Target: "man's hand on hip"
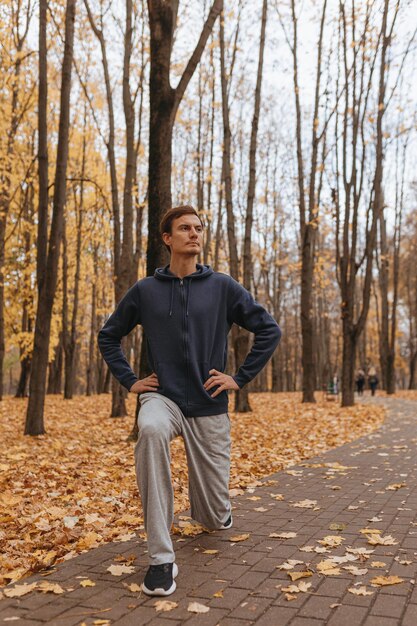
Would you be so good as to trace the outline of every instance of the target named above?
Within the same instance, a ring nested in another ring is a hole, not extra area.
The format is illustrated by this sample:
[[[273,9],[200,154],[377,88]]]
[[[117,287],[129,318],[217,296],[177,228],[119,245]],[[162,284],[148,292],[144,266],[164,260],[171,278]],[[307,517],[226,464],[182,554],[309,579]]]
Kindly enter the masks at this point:
[[[159,382],[156,373],[154,373],[149,376],[135,382],[132,386],[129,391],[132,393],[140,394],[142,393],[155,391],[159,386]]]
[[[204,384],[204,388],[208,391],[213,387],[218,386],[218,389],[210,396],[213,398],[220,394],[222,392],[229,389],[234,390],[238,390],[240,389],[235,380],[230,376],[214,369],[209,371],[210,377]]]

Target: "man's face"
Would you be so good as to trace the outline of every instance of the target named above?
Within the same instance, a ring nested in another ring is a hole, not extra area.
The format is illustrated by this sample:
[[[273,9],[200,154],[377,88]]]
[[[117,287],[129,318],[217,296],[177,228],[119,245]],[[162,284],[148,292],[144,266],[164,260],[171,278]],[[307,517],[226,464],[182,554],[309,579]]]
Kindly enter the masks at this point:
[[[163,233],[163,240],[166,245],[170,246],[171,250],[171,255],[176,254],[194,256],[198,255],[201,249],[203,240],[203,228],[199,218],[195,215],[187,214],[173,220],[171,227],[171,234],[167,233]]]

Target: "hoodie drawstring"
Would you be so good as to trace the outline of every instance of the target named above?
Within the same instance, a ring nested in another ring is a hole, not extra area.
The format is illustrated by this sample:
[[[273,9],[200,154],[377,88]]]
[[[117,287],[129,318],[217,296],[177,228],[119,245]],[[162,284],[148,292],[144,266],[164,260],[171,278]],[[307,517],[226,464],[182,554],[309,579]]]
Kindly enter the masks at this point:
[[[175,288],[175,282],[173,279],[171,282],[171,293],[170,304],[169,315],[171,318],[173,311],[174,292]],[[186,316],[188,317],[189,313],[189,309],[190,295],[191,290],[192,278],[190,278],[189,281],[186,303]]]
[[[192,278],[189,279],[189,284],[187,297],[186,306],[186,316],[188,316],[189,307],[190,295],[191,290]]]
[[[170,307],[169,314],[170,318],[172,316],[173,308],[174,290],[174,282],[172,279],[171,284],[171,294]]]

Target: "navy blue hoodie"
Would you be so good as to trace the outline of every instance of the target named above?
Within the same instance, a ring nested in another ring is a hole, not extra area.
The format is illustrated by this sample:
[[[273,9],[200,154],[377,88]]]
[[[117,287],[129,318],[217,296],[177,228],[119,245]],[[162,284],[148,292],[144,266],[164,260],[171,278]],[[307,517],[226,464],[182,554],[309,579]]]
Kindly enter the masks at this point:
[[[251,294],[230,276],[213,271],[210,266],[197,264],[197,271],[181,279],[171,273],[168,266],[156,270],[154,276],[142,279],[130,288],[98,334],[98,341],[100,350],[112,373],[120,383],[129,390],[138,379],[121,350],[121,339],[138,324],[142,325],[146,339],[149,365],[157,375],[160,387],[156,391],[176,402],[186,417],[197,417],[227,413],[228,395],[225,390],[213,399],[210,394],[216,389],[205,390],[203,385],[210,376],[209,369],[225,370],[227,356],[227,337],[233,322],[255,334],[254,342],[250,351],[234,378],[240,388],[253,379],[269,360],[280,340],[281,332],[276,322],[262,306],[255,302]]]

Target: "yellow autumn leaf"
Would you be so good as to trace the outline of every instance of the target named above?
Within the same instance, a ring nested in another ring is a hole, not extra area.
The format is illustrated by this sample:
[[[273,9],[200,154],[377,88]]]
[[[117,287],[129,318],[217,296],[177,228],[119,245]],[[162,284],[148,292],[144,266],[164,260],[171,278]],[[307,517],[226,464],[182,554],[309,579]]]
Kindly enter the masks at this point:
[[[371,578],[370,584],[373,586],[383,586],[399,584],[403,582],[404,582],[404,580],[398,576],[394,575],[390,576],[379,576],[372,579]]]
[[[83,587],[92,587],[96,586],[96,583],[88,579],[87,579],[80,581],[80,585]]]
[[[37,590],[46,593],[50,592],[56,594],[60,594],[64,593],[64,589],[57,583],[53,583],[46,581],[40,581],[37,586]]]
[[[340,536],[335,536],[329,535],[320,540],[317,542],[326,547],[331,547],[331,548],[340,546],[345,539],[344,538]]]
[[[339,567],[335,567],[335,564],[330,560],[325,560],[320,562],[316,565],[316,567],[317,571],[322,574],[326,575],[339,575],[340,573],[340,569]]]
[[[25,584],[16,585],[12,588],[5,588],[2,593],[7,597],[11,598],[16,597],[21,597],[31,592],[36,588],[38,583],[35,582],[30,584],[24,583]]]
[[[247,540],[250,536],[249,532],[245,534],[237,535],[229,538],[229,541],[232,542],[239,542]]]
[[[312,572],[308,571],[304,571],[300,572],[288,572],[288,576],[290,577],[293,582],[298,580],[299,579],[303,578],[310,577],[312,576]]]
[[[155,609],[158,613],[159,611],[163,612],[167,612],[171,611],[175,608],[178,607],[178,603],[173,601],[163,600],[157,600],[154,604]]]
[[[382,536],[378,534],[379,535],[370,534],[372,535],[367,535],[367,539],[369,544],[372,545],[397,545],[398,541],[394,539],[391,535]]]
[[[136,570],[134,566],[128,566],[123,564],[121,565],[112,565],[107,568],[107,571],[111,573],[112,575],[116,576],[120,576],[126,573],[132,573]]]

